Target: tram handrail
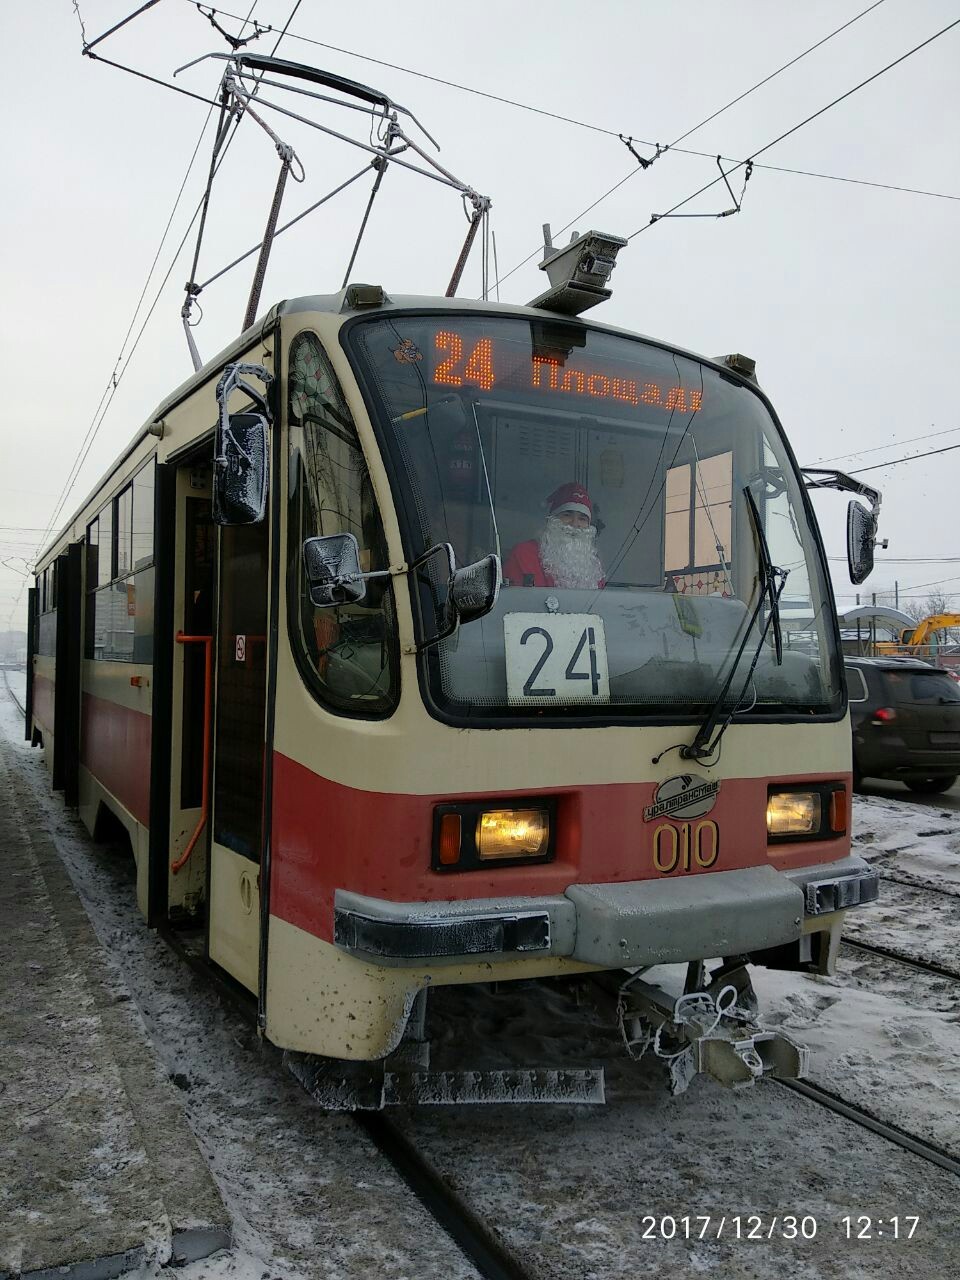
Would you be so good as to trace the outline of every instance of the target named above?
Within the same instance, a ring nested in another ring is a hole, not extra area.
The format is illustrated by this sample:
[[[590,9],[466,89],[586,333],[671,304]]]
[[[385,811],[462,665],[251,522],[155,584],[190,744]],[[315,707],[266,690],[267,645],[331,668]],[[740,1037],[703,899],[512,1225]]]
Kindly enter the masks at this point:
[[[212,636],[189,636],[179,631],[175,637],[178,644],[203,644],[205,653],[204,678],[203,749],[202,767],[203,775],[202,800],[200,817],[183,854],[171,863],[171,870],[174,875],[186,864],[208,819],[209,809],[211,714],[212,702]]]

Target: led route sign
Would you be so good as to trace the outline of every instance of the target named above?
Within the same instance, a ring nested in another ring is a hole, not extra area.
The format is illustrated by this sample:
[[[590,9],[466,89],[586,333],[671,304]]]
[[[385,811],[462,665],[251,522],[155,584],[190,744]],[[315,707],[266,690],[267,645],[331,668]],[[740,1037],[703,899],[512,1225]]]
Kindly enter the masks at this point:
[[[603,371],[596,366],[568,367],[557,357],[530,355],[528,370],[518,359],[514,345],[498,362],[496,354],[497,344],[493,338],[481,338],[466,352],[461,334],[445,328],[434,333],[434,345],[438,358],[432,370],[432,383],[450,387],[476,386],[487,392],[497,383],[509,387],[523,386],[524,390],[617,401],[635,406],[643,406],[684,414],[696,413],[702,408],[702,390],[676,386],[664,386],[657,382]],[[504,365],[507,372],[497,373],[497,363]]]

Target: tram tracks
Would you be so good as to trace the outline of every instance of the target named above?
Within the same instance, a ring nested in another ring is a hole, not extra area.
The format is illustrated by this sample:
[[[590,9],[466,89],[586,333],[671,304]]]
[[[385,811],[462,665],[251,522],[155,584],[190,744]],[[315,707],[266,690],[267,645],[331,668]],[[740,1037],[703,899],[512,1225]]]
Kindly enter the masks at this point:
[[[486,1280],[532,1280],[533,1274],[505,1245],[493,1226],[482,1217],[385,1112],[354,1112],[353,1121],[388,1162],[443,1231]],[[960,1178],[960,1160],[942,1147],[877,1116],[869,1108],[849,1100],[810,1080],[774,1082],[828,1111],[952,1175]],[[219,993],[251,1026],[255,1021],[254,1003],[204,959],[167,930],[163,938],[199,975],[212,982]],[[960,976],[935,965],[914,960],[878,946],[845,940],[843,946],[901,964],[923,973],[958,981]]]
[[[929,976],[934,976],[960,982],[960,969],[952,970],[935,962],[908,956],[891,948],[878,944],[844,937],[842,944],[843,947],[890,960]]]
[[[917,1137],[888,1121],[881,1120],[866,1108],[845,1099],[825,1088],[808,1080],[784,1080],[776,1082],[821,1106],[940,1168],[960,1177],[960,1160],[938,1145]]]
[[[423,1208],[483,1277],[493,1280],[531,1280],[535,1272],[526,1267],[505,1244],[494,1226],[483,1218],[388,1115],[380,1112],[359,1112],[352,1119],[409,1188]],[[865,1107],[849,1101],[810,1081],[778,1081],[808,1100],[945,1171],[960,1178],[960,1160],[942,1148],[879,1118]],[[170,931],[163,931],[164,941],[250,1025],[255,1025],[255,1007],[239,988],[234,990],[231,983],[192,948]],[[953,981],[960,980],[960,974],[937,965],[917,960],[881,946],[847,939],[843,946]],[[23,708],[4,671],[4,687],[22,714]],[[276,1050],[276,1065],[280,1068],[280,1054]]]
[[[441,1175],[385,1112],[359,1111],[352,1112],[352,1120],[393,1168],[423,1207],[485,1280],[533,1280],[532,1275],[504,1245],[494,1230]],[[175,930],[160,928],[158,932],[163,941],[199,977],[213,986],[219,996],[249,1026],[256,1027],[256,1006],[252,997],[184,941]],[[274,1056],[277,1070],[283,1070],[281,1052],[263,1040],[262,1049]]]
[[[5,689],[7,693],[18,709],[21,715],[25,715],[25,708],[18,697],[14,692],[9,683],[9,675],[8,671],[5,667],[3,671]]]

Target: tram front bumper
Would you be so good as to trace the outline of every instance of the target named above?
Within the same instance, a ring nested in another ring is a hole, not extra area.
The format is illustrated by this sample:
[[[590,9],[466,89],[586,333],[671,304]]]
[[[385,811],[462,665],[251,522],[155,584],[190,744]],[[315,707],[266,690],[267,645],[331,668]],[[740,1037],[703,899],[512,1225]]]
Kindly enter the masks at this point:
[[[878,873],[857,856],[835,862],[781,872],[770,866],[654,880],[570,886],[564,894],[439,902],[397,903],[340,890],[336,892],[334,941],[343,951],[382,965],[418,967],[510,958],[555,956],[606,968],[634,967],[750,953],[797,941],[818,916],[873,901],[878,893]]]

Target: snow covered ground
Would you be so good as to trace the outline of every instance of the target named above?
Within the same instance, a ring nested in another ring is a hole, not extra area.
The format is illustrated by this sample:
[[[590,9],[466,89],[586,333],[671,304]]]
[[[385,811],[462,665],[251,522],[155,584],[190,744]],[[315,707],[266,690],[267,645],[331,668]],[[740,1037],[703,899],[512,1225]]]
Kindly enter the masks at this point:
[[[960,1158],[960,982],[919,973],[896,962],[845,948],[835,978],[820,978],[755,970],[755,983],[768,1024],[779,1026],[812,1050],[811,1078],[841,1096],[867,1106],[879,1117],[935,1142]],[[882,877],[880,902],[851,915],[845,935],[921,960],[931,961],[960,974],[960,812],[937,807],[936,798],[922,808],[904,791],[902,800],[885,795],[854,798],[854,850],[877,867]]]
[[[654,1070],[621,1061],[611,1074],[622,1087],[607,1108],[426,1108],[400,1118],[408,1134],[544,1280],[670,1275],[841,1277],[845,1280],[944,1275],[957,1255],[956,1179],[773,1084],[736,1094],[699,1081],[679,1100],[664,1095]],[[0,695],[0,730],[18,749],[35,797],[37,819],[47,826],[163,1062],[184,1093],[187,1115],[236,1222],[236,1248],[178,1271],[180,1280],[310,1280],[322,1277],[467,1277],[475,1274],[347,1117],[323,1115],[301,1094],[270,1051],[146,929],[134,906],[128,860],[93,844],[50,790],[40,754],[22,742],[22,723],[9,700]],[[767,1023],[781,1027],[812,1049],[812,1079],[960,1155],[960,982],[920,974],[893,961],[846,950],[835,978],[754,971]],[[859,796],[855,802],[856,848],[882,870],[884,902],[860,913],[858,935],[960,969],[956,934],[960,891],[960,813],[912,803],[906,796]],[[536,1064],[552,1051],[610,1049],[612,1041],[594,1017],[561,994],[544,998],[531,983],[499,997],[483,991],[457,1008],[446,1025],[438,1001],[440,1052],[464,1044],[452,1027],[466,1019],[474,1041],[514,1033]],[[665,1241],[644,1236],[644,1215],[792,1213],[817,1215],[820,1235],[813,1242]],[[923,1228],[911,1242],[847,1240],[841,1226],[844,1214],[920,1214]],[[153,1280],[166,1272],[154,1263],[136,1273],[137,1280]]]

